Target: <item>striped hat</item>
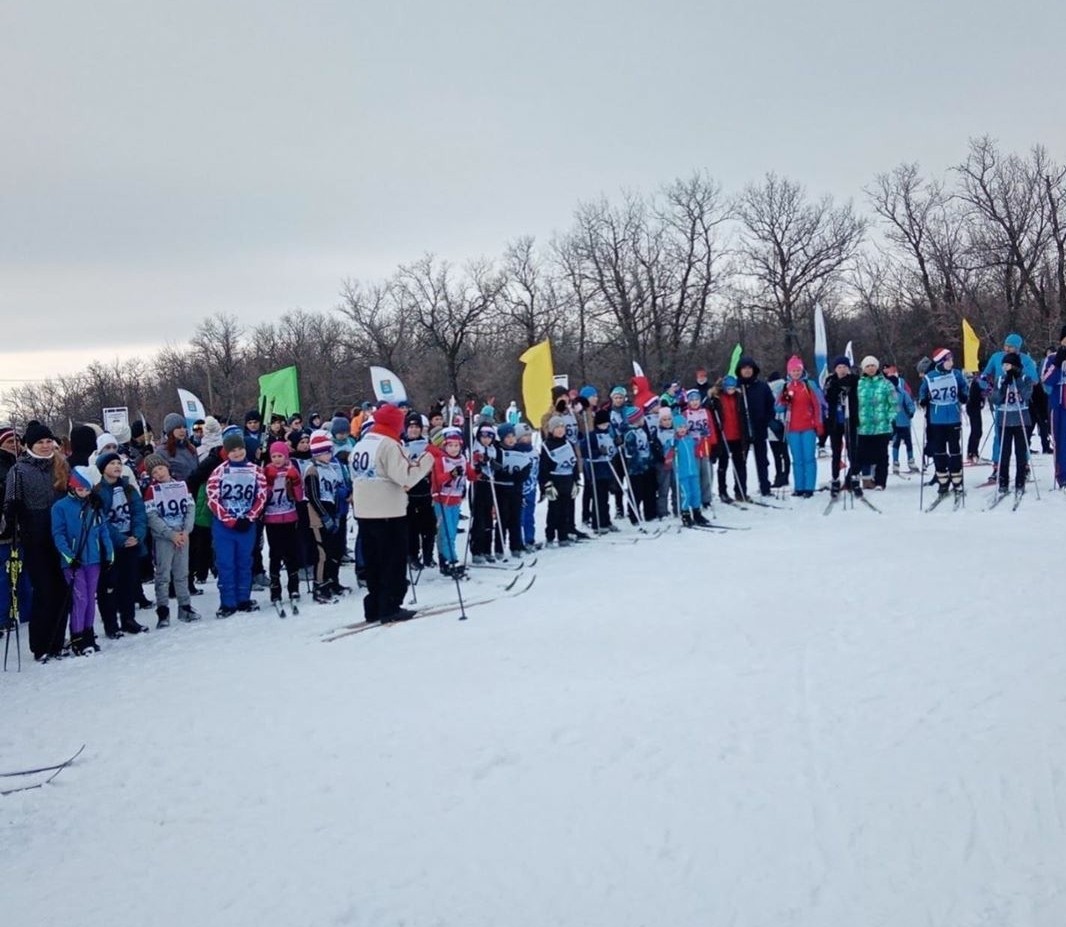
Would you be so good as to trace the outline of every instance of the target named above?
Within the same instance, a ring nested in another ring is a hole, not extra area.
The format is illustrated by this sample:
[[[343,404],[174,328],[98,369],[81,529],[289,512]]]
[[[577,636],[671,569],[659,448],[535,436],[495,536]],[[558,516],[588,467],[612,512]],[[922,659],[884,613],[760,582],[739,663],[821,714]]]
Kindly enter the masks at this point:
[[[314,456],[333,453],[333,443],[331,433],[323,429],[319,429],[312,433],[310,439],[310,453]]]
[[[86,466],[76,466],[71,470],[68,482],[68,487],[70,490],[79,489],[92,490],[94,484],[91,472]]]

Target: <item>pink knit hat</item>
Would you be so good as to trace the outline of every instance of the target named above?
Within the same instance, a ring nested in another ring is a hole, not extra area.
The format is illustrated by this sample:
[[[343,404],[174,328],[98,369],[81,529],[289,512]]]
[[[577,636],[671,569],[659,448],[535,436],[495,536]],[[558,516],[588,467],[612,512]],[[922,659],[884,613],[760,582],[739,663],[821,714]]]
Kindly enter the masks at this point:
[[[790,373],[797,371],[804,371],[804,364],[801,358],[796,355],[794,355],[787,360],[786,370]]]

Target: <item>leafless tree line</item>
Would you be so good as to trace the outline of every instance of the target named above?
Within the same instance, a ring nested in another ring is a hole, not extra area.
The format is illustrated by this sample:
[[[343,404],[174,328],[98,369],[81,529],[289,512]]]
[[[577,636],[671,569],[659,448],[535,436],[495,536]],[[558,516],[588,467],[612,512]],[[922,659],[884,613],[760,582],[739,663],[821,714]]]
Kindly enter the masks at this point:
[[[1056,336],[1066,313],[1066,171],[1039,145],[1025,154],[1004,153],[991,138],[971,139],[965,159],[941,176],[923,174],[917,164],[903,164],[879,176],[863,191],[867,214],[827,196],[814,198],[797,182],[772,173],[729,197],[707,173],[676,180],[652,194],[626,193],[613,202],[604,197],[577,205],[570,227],[544,243],[524,235],[508,243],[500,257],[454,266],[430,254],[400,267],[385,281],[344,280],[337,306],[325,312],[291,311],[273,322],[246,328],[234,315],[220,314],[200,322],[186,347],[164,349],[150,363],[90,364],[82,373],[12,390],[8,403],[17,422],[36,416],[62,428],[68,420],[97,420],[104,405],[127,405],[156,422],[176,404],[176,387],[191,389],[219,416],[238,418],[256,403],[258,374],[290,364],[299,366],[303,410],[331,413],[370,396],[369,365],[381,364],[395,371],[423,404],[439,396],[494,396],[503,403],[519,396],[521,351],[550,337],[556,368],[574,382],[607,385],[627,379],[632,361],[638,360],[655,385],[678,376],[688,382],[696,365],[720,372],[737,341],[770,372],[795,351],[811,359],[814,308],[819,303],[826,313],[831,355],[853,339],[859,351],[897,361],[906,371],[935,345],[959,348],[961,318],[969,319],[986,345],[998,345],[1007,331],[1019,331],[1038,349]]]

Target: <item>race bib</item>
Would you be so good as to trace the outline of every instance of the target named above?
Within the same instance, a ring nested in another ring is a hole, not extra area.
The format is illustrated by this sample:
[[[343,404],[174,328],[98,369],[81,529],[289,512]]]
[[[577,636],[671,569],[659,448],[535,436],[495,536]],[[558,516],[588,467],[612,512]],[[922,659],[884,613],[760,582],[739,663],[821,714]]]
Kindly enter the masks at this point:
[[[279,473],[275,478],[266,506],[265,514],[274,516],[294,513],[296,509],[295,502],[291,499],[287,487],[287,480],[284,473]]]
[[[379,480],[384,478],[378,475],[376,469],[376,459],[381,446],[382,435],[374,433],[370,433],[363,437],[351,452],[349,460],[349,466],[353,482],[361,480]]]
[[[254,504],[256,491],[256,470],[251,467],[239,467],[228,470],[222,477],[220,482],[219,501],[223,508],[234,518],[240,518],[246,516]]]
[[[958,404],[958,384],[955,376],[949,375],[926,376],[926,381],[931,405],[941,406]]]
[[[116,483],[113,488],[111,508],[109,515],[109,521],[119,534],[126,535],[130,534],[131,528],[131,517],[130,506],[125,488],[121,483]]]
[[[167,483],[158,484],[154,487],[152,502],[159,516],[171,530],[179,531],[183,528],[186,517],[192,503],[192,499],[184,482],[180,481],[172,481]]]

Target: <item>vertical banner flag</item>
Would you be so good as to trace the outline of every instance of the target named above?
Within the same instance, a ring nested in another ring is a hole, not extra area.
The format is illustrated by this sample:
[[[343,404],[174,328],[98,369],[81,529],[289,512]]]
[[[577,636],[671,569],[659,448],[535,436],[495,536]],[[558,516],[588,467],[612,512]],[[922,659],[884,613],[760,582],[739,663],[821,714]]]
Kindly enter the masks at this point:
[[[850,366],[854,368],[855,364],[853,346],[853,342],[849,340],[845,348],[844,354],[848,359]]]
[[[181,406],[182,414],[186,421],[188,429],[191,429],[194,422],[199,419],[205,419],[207,415],[207,411],[200,399],[189,391],[179,388],[177,391]],[[143,427],[144,419],[142,414],[141,418]]]
[[[632,364],[634,376],[639,377],[644,377],[645,375],[640,364],[634,360]]]
[[[962,321],[962,335],[964,360],[963,365],[964,372],[979,373],[979,353],[980,341],[976,333],[965,317]]]
[[[271,414],[280,414],[287,417],[300,410],[297,370],[296,366],[289,366],[260,376],[258,381],[260,390],[259,407],[265,423]]]
[[[741,343],[737,343],[733,350],[727,372],[728,376],[736,376],[737,365],[743,352]]]
[[[823,387],[828,376],[827,357],[827,343],[824,316],[821,305],[816,303],[814,317],[814,358],[818,384]]]
[[[524,410],[529,422],[536,428],[545,414],[551,410],[551,393],[554,382],[554,375],[550,344],[550,340],[545,340],[527,349],[518,359],[525,365],[522,380],[522,390]]]
[[[407,394],[403,383],[393,372],[386,368],[378,366],[369,367],[374,393],[377,400],[397,404],[408,400]]]

